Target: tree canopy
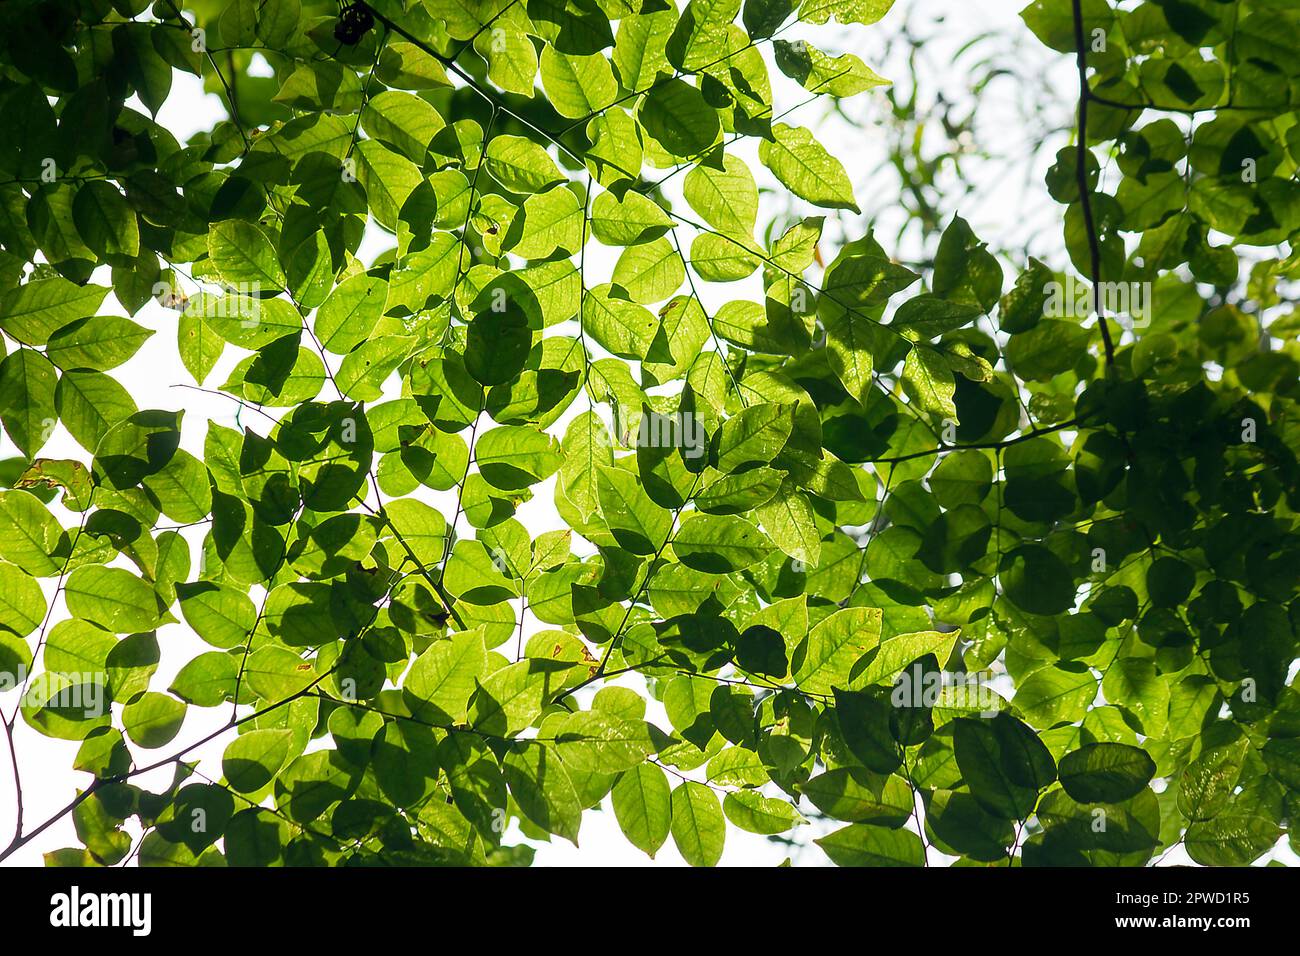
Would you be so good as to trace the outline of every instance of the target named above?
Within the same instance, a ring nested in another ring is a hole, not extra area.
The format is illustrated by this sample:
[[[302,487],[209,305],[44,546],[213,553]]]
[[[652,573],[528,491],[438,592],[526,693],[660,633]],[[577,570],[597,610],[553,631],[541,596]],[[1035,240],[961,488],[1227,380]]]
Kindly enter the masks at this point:
[[[652,858],[669,840],[691,865],[715,865],[738,830],[789,842],[799,861],[857,865],[1146,865],[1176,851],[1203,865],[1247,865],[1289,839],[1300,804],[1299,318],[1292,308],[1300,214],[1300,11],[1291,0],[1034,0],[1020,15],[1039,43],[1077,62],[1075,127],[1041,184],[1061,212],[1062,261],[1029,260],[982,241],[960,215],[945,220],[924,263],[904,262],[876,236],[854,193],[854,161],[819,142],[816,103],[872,96],[889,82],[844,45],[882,27],[889,0],[546,0],[11,0],[0,6],[0,387],[0,701],[17,811],[3,860],[70,815],[80,844],[45,854],[50,865],[528,865],[539,840],[579,841],[588,814],[611,811],[628,842]],[[239,428],[138,404],[124,366],[154,333],[169,337],[191,382],[239,406]],[[61,808],[23,802],[27,730],[74,745],[78,788]],[[182,73],[222,100],[227,118],[182,143],[157,120]],[[183,630],[206,646],[171,671],[159,664]],[[77,457],[41,454],[66,438]]]

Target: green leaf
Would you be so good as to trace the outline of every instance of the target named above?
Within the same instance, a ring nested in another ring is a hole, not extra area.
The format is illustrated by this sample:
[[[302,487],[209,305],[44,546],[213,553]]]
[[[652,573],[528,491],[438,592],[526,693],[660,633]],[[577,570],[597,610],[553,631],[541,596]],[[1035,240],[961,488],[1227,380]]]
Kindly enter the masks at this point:
[[[140,239],[136,216],[117,187],[106,181],[97,180],[85,183],[77,189],[72,205],[73,220],[82,239],[91,250],[103,257],[135,257],[139,252]]]
[[[1019,607],[1034,614],[1047,615],[1062,613],[1074,605],[1074,586],[1070,570],[1058,556],[1046,547],[1031,544],[1021,546],[1008,551],[1001,561],[999,577],[1007,597]]]
[[[685,267],[677,250],[667,238],[660,239],[626,248],[616,263],[612,278],[612,295],[619,290],[634,302],[649,304],[663,301],[673,295],[685,280]]]
[[[247,640],[257,619],[256,607],[246,594],[236,588],[212,582],[180,583],[177,588],[181,612],[187,624],[207,643],[218,648],[227,649],[239,646]]]
[[[715,143],[719,135],[720,125],[717,113],[706,101],[698,89],[681,79],[670,79],[650,90],[641,101],[637,110],[637,118],[647,136],[668,154],[679,159],[689,159],[705,152]]]
[[[746,568],[760,561],[770,551],[770,543],[760,530],[749,522],[739,517],[698,514],[694,514],[682,521],[672,540],[673,551],[681,562],[694,570],[717,574],[728,573]]]
[[[558,470],[562,461],[557,440],[538,429],[524,426],[499,426],[483,433],[476,444],[475,453],[480,472],[492,486],[505,490],[518,490],[543,480]]]
[[[580,55],[560,52],[550,45],[546,45],[539,59],[541,80],[552,105],[563,116],[576,119],[582,119],[600,112],[616,100],[618,88],[608,59],[601,54]]]
[[[1185,843],[1188,854],[1195,862],[1208,866],[1243,866],[1252,863],[1276,843],[1281,833],[1278,823],[1252,806],[1246,805],[1239,809],[1230,806],[1210,820],[1193,822],[1185,833]]]
[[[957,412],[954,400],[955,384],[950,366],[942,353],[935,349],[917,344],[910,350],[904,363],[902,383],[908,394],[921,410],[948,419],[956,420]]]
[[[717,468],[724,473],[735,472],[748,465],[770,463],[783,448],[792,431],[794,423],[794,408],[773,403],[766,403],[746,408],[723,423],[719,440]]]
[[[1097,680],[1088,669],[1079,667],[1047,666],[1035,671],[1022,681],[1014,699],[1015,706],[1029,720],[1037,726],[1047,728],[1063,722],[1068,723],[1081,719],[1097,695]]]
[[[805,821],[792,804],[785,800],[765,796],[754,790],[740,790],[728,793],[723,801],[723,810],[728,820],[741,829],[753,833],[772,835],[786,832]]]
[[[132,357],[154,332],[127,319],[115,316],[95,316],[66,325],[50,336],[46,356],[61,369],[88,368],[103,370],[114,368]]]
[[[774,40],[773,47],[776,63],[782,72],[798,82],[806,89],[814,93],[824,92],[836,97],[847,97],[866,90],[889,84],[856,56],[849,53],[834,57],[829,56],[804,41]]]
[[[612,788],[612,806],[621,830],[631,843],[652,858],[668,837],[672,821],[672,797],[666,773],[655,764],[642,763],[622,773]]]
[[[346,355],[357,346],[366,341],[385,310],[388,288],[382,280],[362,274],[353,276],[338,284],[318,310],[314,322],[315,331],[324,348],[336,354]]]
[[[474,629],[434,643],[414,661],[403,685],[403,695],[414,713],[437,723],[464,723],[467,717],[469,701],[474,692],[478,680],[483,677],[487,668],[487,655],[482,629]]]
[[[671,832],[677,849],[690,865],[700,867],[716,866],[721,858],[726,834],[725,820],[716,793],[706,785],[692,781],[684,781],[672,791],[671,802],[672,819]]]
[[[800,790],[822,812],[835,819],[850,822],[864,822],[891,828],[901,826],[914,812],[912,790],[897,776],[888,776],[882,787],[871,780],[869,776],[859,768],[850,766],[837,768],[815,776],[800,786]]]
[[[92,316],[110,290],[98,285],[78,285],[60,276],[36,279],[6,290],[0,297],[0,329],[22,343],[35,346],[43,346],[53,332],[78,319]]]
[[[753,177],[747,166],[735,156],[724,153],[721,170],[705,165],[694,166],[686,175],[683,182],[683,194],[690,205],[710,226],[728,235],[740,238],[751,238],[759,208],[758,190]]]
[[[0,563],[0,626],[21,638],[30,634],[41,624],[47,609],[46,601],[38,583],[29,575],[17,567],[7,563]]]
[[[173,740],[179,731],[187,709],[185,703],[165,694],[147,692],[124,708],[122,717],[126,733],[133,743],[147,749],[156,749],[164,746]]]
[[[795,682],[805,693],[830,694],[833,689],[849,689],[854,668],[865,655],[879,645],[884,613],[878,608],[851,607],[839,609],[813,627],[806,638],[796,649],[792,658],[792,669]]]
[[[892,830],[864,824],[851,824],[815,841],[838,867],[918,867],[925,864],[925,850],[918,836],[907,830]]]
[[[231,787],[241,793],[256,793],[268,785],[288,757],[293,736],[292,731],[285,729],[253,729],[237,737],[226,747],[222,759],[222,771]]]
[[[277,703],[303,691],[317,680],[312,664],[286,648],[274,645],[264,645],[249,655],[244,665],[244,679],[252,691],[268,703]]]
[[[989,812],[1006,819],[1023,820],[1034,811],[1040,791],[1056,779],[1057,768],[1048,750],[1029,727],[1007,714],[1001,713],[990,720],[959,718],[954,721],[953,743],[956,760],[965,782],[975,797]]]
[[[357,144],[356,152],[358,180],[364,189],[377,222],[395,232],[399,213],[407,200],[423,180],[419,168],[407,158],[382,146],[376,141],[366,140]]]
[[[205,707],[217,706],[234,699],[238,678],[240,661],[229,653],[211,651],[199,655],[188,662],[177,674],[168,691],[187,703]]]
[[[506,755],[502,763],[502,769],[511,794],[526,817],[544,831],[561,836],[577,845],[582,809],[572,782],[564,764],[551,749],[544,746],[519,744],[512,748]]]
[[[544,148],[527,138],[510,135],[499,135],[492,139],[484,154],[487,171],[507,189],[515,193],[526,194],[542,192],[554,184],[564,181],[564,177]]]
[[[759,157],[781,183],[798,196],[818,206],[859,212],[848,176],[840,162],[828,153],[806,128],[777,124],[772,127],[772,139],[761,141],[759,148]]]
[[[1144,750],[1130,745],[1108,742],[1100,742],[1086,745],[1064,756],[1059,763],[1060,781],[1067,793],[1074,799],[1082,803],[1119,803],[1129,799],[1145,788],[1156,772],[1156,764]]]
[[[1192,822],[1212,820],[1229,802],[1242,770],[1247,748],[1247,739],[1241,738],[1236,743],[1208,749],[1186,767],[1179,781],[1178,805],[1180,811]]]
[[[578,772],[612,774],[630,771],[643,764],[646,758],[658,749],[650,734],[649,725],[643,721],[625,719],[595,710],[572,713],[555,725],[556,749],[567,767]]]
[[[87,619],[117,633],[131,633],[149,630],[160,624],[161,613],[160,603],[155,591],[136,575],[124,569],[99,566],[88,566],[75,569],[69,576],[65,588],[65,595],[69,610],[75,617]]]
[[[22,348],[4,357],[0,364],[0,417],[5,431],[22,452],[31,457],[45,445],[58,421],[56,384],[58,377],[53,366],[45,356],[32,349]]]
[[[208,251],[214,266],[228,285],[243,294],[257,297],[264,293],[273,293],[285,289],[286,278],[272,242],[260,227],[240,220],[227,220],[214,225],[208,233]]]
[[[627,469],[601,465],[598,470],[597,487],[601,511],[610,530],[619,545],[634,554],[643,555],[655,554],[668,539],[672,526],[672,514],[651,501],[633,473]]]
[[[590,209],[590,225],[592,233],[599,242],[613,246],[633,245],[658,239],[673,225],[673,220],[660,205],[638,192],[628,191],[620,198],[610,191],[604,191],[595,196]]]

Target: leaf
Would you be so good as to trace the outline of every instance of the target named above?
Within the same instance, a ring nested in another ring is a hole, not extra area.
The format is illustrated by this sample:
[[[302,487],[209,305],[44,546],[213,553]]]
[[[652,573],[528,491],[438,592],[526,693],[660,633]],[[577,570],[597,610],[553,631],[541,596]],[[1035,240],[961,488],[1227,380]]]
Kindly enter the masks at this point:
[[[548,675],[556,673],[543,663],[525,659],[496,670],[479,684],[470,706],[470,724],[485,733],[501,737],[517,734],[531,725],[542,712],[550,680]]]
[[[437,133],[447,125],[433,106],[420,97],[395,90],[385,90],[373,96],[368,102],[362,115],[362,123],[368,133],[376,139],[392,147],[396,152],[418,164],[423,162],[430,144]]]
[[[207,707],[215,706],[234,699],[240,663],[232,654],[210,651],[199,655],[187,663],[177,674],[168,691],[188,704]]]
[[[92,316],[110,290],[98,285],[78,285],[60,276],[32,280],[4,291],[0,296],[0,327],[7,334],[27,345],[43,346],[53,332],[78,319]]]
[[[725,473],[734,472],[747,465],[770,463],[784,446],[793,428],[793,411],[792,407],[771,403],[749,406],[723,423],[718,446],[718,469]]]
[[[918,835],[906,830],[891,830],[863,824],[851,824],[815,841],[837,866],[850,867],[904,866],[917,867],[924,865],[926,853]]]
[[[628,191],[620,199],[611,191],[604,191],[595,196],[590,209],[590,225],[592,233],[599,243],[614,246],[634,245],[660,238],[673,224],[673,219],[656,203],[636,191]]]
[[[649,304],[663,301],[673,295],[685,280],[685,268],[676,249],[668,239],[660,238],[650,242],[628,247],[620,256],[612,275],[612,288],[620,291],[634,302]]]
[[[879,76],[856,56],[850,53],[834,57],[829,56],[804,41],[775,40],[773,46],[776,62],[781,71],[811,92],[818,93],[824,92],[837,97],[846,97],[883,85],[888,85],[889,81]]]
[[[756,514],[775,545],[792,558],[812,567],[816,567],[820,560],[821,548],[815,514],[807,496],[787,482],[781,486],[779,492],[757,507]]]
[[[154,590],[137,576],[124,569],[99,566],[88,566],[75,569],[69,576],[65,588],[65,595],[70,612],[77,617],[87,619],[118,633],[131,633],[149,630],[160,622],[159,600]]]
[[[724,154],[721,170],[705,165],[697,165],[688,172],[683,181],[683,194],[690,205],[710,226],[730,236],[747,239],[752,236],[759,206],[758,190],[752,174],[744,163],[734,155]]]
[[[1082,803],[1119,803],[1129,799],[1145,788],[1156,772],[1156,764],[1144,750],[1129,745],[1109,742],[1101,742],[1086,745],[1065,755],[1059,763],[1060,783],[1072,798]]]
[[[358,401],[374,401],[382,396],[384,383],[394,371],[409,355],[415,339],[409,336],[387,336],[366,341],[345,357],[334,377],[344,395]]]
[[[1188,854],[1195,862],[1208,866],[1243,866],[1253,862],[1276,843],[1281,831],[1277,822],[1260,813],[1257,809],[1247,806],[1239,810],[1229,807],[1210,820],[1193,822],[1185,833],[1185,842]]]
[[[551,103],[562,116],[579,119],[598,113],[613,103],[617,96],[617,86],[608,59],[601,54],[580,55],[560,52],[550,45],[546,45],[539,59],[541,80]]]
[[[502,768],[512,796],[527,818],[545,831],[561,836],[577,845],[578,832],[581,820],[581,807],[572,782],[561,760],[548,747],[518,745],[507,753],[502,763]]]
[[[626,469],[601,465],[598,472],[597,487],[601,511],[618,545],[635,554],[650,555],[659,551],[670,535],[673,522],[671,513],[652,502],[633,473]]]
[[[480,472],[489,483],[504,490],[518,490],[547,478],[558,469],[562,461],[555,439],[536,428],[521,426],[499,426],[483,433],[476,444],[475,453]]]
[[[187,624],[205,641],[214,647],[227,649],[239,646],[247,640],[257,619],[257,609],[245,593],[230,586],[205,581],[179,584],[177,588],[181,611]]]
[[[741,829],[753,833],[772,835],[786,832],[805,821],[788,801],[764,796],[755,790],[741,790],[728,793],[723,801],[723,810],[728,820]]]
[[[276,703],[287,699],[305,690],[318,680],[312,664],[285,647],[267,644],[259,648],[249,655],[244,665],[244,678],[252,691],[268,703]]]
[[[528,194],[541,192],[564,179],[558,167],[543,148],[531,140],[519,136],[499,135],[490,141],[484,155],[488,172],[507,189],[520,194]]]
[[[165,694],[147,692],[123,709],[123,723],[128,737],[138,746],[148,749],[156,749],[164,746],[175,738],[180,729],[187,709],[184,703]]]
[[[677,849],[690,865],[700,867],[715,867],[721,858],[725,839],[725,821],[716,795],[708,786],[694,781],[684,781],[672,791],[671,802],[672,817],[671,832]]]
[[[954,401],[955,385],[950,367],[942,354],[936,350],[922,345],[915,345],[908,354],[904,364],[902,383],[905,390],[921,410],[948,419],[956,420],[957,413]]]
[[[154,332],[127,319],[115,316],[95,316],[66,325],[50,336],[46,356],[61,369],[88,368],[103,370],[114,368],[132,357]]]
[[[482,629],[474,629],[434,643],[416,659],[403,684],[403,695],[414,713],[438,723],[464,723],[467,717],[469,701],[479,680],[487,669],[487,655]]]
[[[883,616],[880,608],[853,607],[838,609],[814,627],[795,651],[791,662],[795,682],[805,693],[830,694],[834,688],[848,689],[853,668],[864,655],[879,645]]]
[[[578,772],[612,774],[629,771],[644,763],[645,759],[658,749],[650,734],[649,726],[644,721],[624,719],[594,710],[577,712],[567,716],[555,726],[556,749],[567,767]]]
[[[821,811],[834,819],[852,822],[865,822],[892,828],[900,826],[914,813],[912,790],[899,778],[893,775],[887,778],[883,788],[873,784],[868,775],[859,768],[850,766],[833,769],[813,777],[801,786],[800,790]]]
[[[655,144],[672,156],[687,160],[704,152],[718,139],[720,127],[717,113],[704,99],[701,93],[693,86],[680,79],[671,79],[650,89],[638,106],[637,118],[645,132]]]
[[[1021,608],[1035,614],[1048,615],[1060,613],[1070,608],[1074,602],[1074,586],[1069,569],[1059,557],[1045,546],[1029,544],[1014,548],[1006,553],[1001,562],[999,577],[1008,598]]]
[[[285,729],[254,729],[238,736],[227,746],[222,758],[222,771],[231,787],[241,793],[256,793],[268,785],[288,757],[293,732]]]
[[[82,239],[91,250],[103,257],[135,257],[139,252],[140,237],[136,217],[117,187],[105,181],[97,180],[85,183],[78,188],[72,204],[73,220]]]
[[[612,296],[613,288],[610,284],[602,284],[588,291],[583,300],[582,322],[584,330],[603,348],[615,355],[628,358],[637,358],[649,354],[661,327],[660,320],[647,309],[633,302]]]
[[[1057,778],[1057,768],[1047,748],[1028,727],[1008,714],[1000,713],[989,721],[961,717],[954,721],[953,741],[956,760],[965,782],[975,797],[989,812],[1006,819],[1023,820],[1034,811],[1040,791]]]
[[[1229,802],[1242,770],[1247,746],[1246,738],[1241,738],[1236,743],[1208,749],[1186,767],[1179,781],[1178,796],[1178,809],[1192,822],[1213,819]]]
[[[926,631],[894,635],[880,643],[878,652],[872,657],[860,674],[854,673],[855,681],[864,684],[891,683],[911,663],[929,654],[934,654],[940,663],[946,662],[960,636],[959,631]]]
[[[772,129],[772,139],[761,141],[759,148],[759,160],[769,168],[780,182],[801,198],[824,208],[846,209],[856,213],[860,211],[854,199],[852,186],[842,165],[817,142],[809,130],[776,123]]]
[[[41,624],[47,609],[46,601],[38,583],[22,570],[8,563],[0,563],[0,626],[21,638],[30,634]]]
[[[1087,668],[1067,668],[1060,666],[1047,666],[1035,671],[1020,683],[1013,704],[1029,720],[1037,726],[1047,728],[1063,722],[1067,723],[1081,719],[1097,695],[1097,680]]]
[[[408,159],[374,141],[368,140],[356,144],[357,179],[365,190],[371,208],[377,221],[386,228],[395,231],[400,210],[423,179],[418,167]]]
[[[58,377],[53,366],[45,356],[32,349],[22,348],[7,355],[0,363],[0,417],[5,431],[22,452],[31,457],[45,445],[58,421],[56,384]]]
[[[727,573],[749,567],[763,558],[771,546],[760,530],[749,522],[737,517],[696,514],[683,520],[672,540],[673,550],[679,560],[688,567],[708,573]]]
[[[622,773],[612,788],[612,806],[621,830],[632,844],[653,858],[668,837],[672,821],[672,796],[665,772],[653,763],[642,763]]]
[[[252,224],[238,220],[227,220],[214,225],[208,234],[208,251],[214,265],[226,283],[241,294],[259,297],[263,292],[271,293],[285,289],[286,278],[273,245],[263,230]]]
[[[386,284],[381,280],[363,274],[353,276],[338,284],[317,311],[314,327],[323,347],[336,354],[346,355],[367,339],[384,312],[388,289]]]

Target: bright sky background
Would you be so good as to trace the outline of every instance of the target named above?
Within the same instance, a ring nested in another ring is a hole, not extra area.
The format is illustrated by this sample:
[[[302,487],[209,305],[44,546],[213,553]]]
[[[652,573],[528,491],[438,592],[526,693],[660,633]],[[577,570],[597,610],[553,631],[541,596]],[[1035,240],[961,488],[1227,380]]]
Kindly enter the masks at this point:
[[[808,38],[829,53],[854,52],[883,76],[904,79],[907,72],[901,49],[886,63],[885,38],[899,27],[910,7],[918,35],[925,38],[917,68],[930,97],[940,90],[948,102],[970,101],[968,78],[957,51],[977,33],[993,32],[1006,41],[1028,36],[1028,49],[1039,57],[1042,90],[1026,90],[1011,82],[993,84],[980,95],[976,140],[996,146],[1014,161],[1026,130],[1021,104],[1044,93],[1067,104],[1075,94],[1072,64],[1037,47],[1016,15],[1021,0],[901,0],[883,23],[870,27],[804,27],[782,34],[785,39]],[[843,220],[851,236],[861,235],[871,214],[883,212],[877,235],[891,253],[905,259],[920,254],[917,248],[893,246],[892,236],[901,223],[887,212],[896,205],[897,177],[886,165],[879,124],[888,110],[881,94],[870,91],[844,103],[846,117],[828,116],[823,102],[809,105],[784,120],[809,127],[848,169],[865,216]],[[1059,263],[1060,211],[1040,185],[1054,147],[1039,164],[976,163],[965,170],[976,189],[960,210],[980,236],[1000,248],[1021,248]],[[131,392],[141,408],[184,408],[182,445],[201,455],[207,420],[234,427],[239,405],[227,398],[178,387],[194,384],[176,354],[176,314],[150,302],[133,319],[157,332],[131,361],[113,373]],[[40,736],[20,720],[15,724],[29,829],[67,803],[88,778],[69,769],[79,745]],[[580,849],[560,839],[539,846],[538,865],[645,865],[650,861],[621,835],[606,798],[603,812],[584,815]],[[172,93],[157,120],[181,141],[225,116],[219,98],[203,92],[198,78],[175,72]],[[182,623],[158,630],[163,659],[151,686],[164,690],[181,666],[207,647]],[[722,865],[775,865],[788,856],[787,848],[729,826]],[[138,763],[149,763],[214,730],[227,719],[229,708],[190,708],[179,736],[161,751],[136,751]],[[42,852],[77,844],[70,815],[12,857],[11,863],[40,864]],[[552,503],[553,479],[534,488],[534,499],[520,509],[519,519],[536,532],[561,525]],[[762,291],[755,276],[748,284],[698,285],[706,307]],[[588,285],[598,284],[612,270],[617,253],[592,241],[587,250]],[[15,812],[6,759],[0,772],[0,840],[7,841]],[[805,99],[807,93],[772,69],[777,113]],[[217,780],[226,737],[191,754],[205,775]],[[61,428],[40,454],[44,457],[84,457],[84,453]],[[366,261],[393,245],[392,238],[372,228],[360,251]],[[222,383],[241,354],[230,348],[205,384],[214,388]],[[776,185],[757,160],[755,145],[737,149],[763,185]],[[134,779],[141,786],[162,788],[171,777],[170,767]],[[657,865],[684,865],[670,838],[653,862]],[[454,496],[424,491],[420,495],[449,515],[454,511]],[[255,412],[244,410],[241,422],[264,434],[270,423]],[[568,420],[588,407],[581,397],[551,431],[561,435]],[[196,568],[204,527],[186,530]],[[795,863],[826,864],[825,856],[816,850],[795,854]],[[668,728],[668,720],[653,702],[648,716]],[[833,827],[801,827],[804,841]],[[14,707],[14,694],[0,699],[6,714]],[[1063,129],[1070,121],[1068,107],[1058,118]],[[529,616],[525,621],[529,634],[540,626]],[[107,269],[94,280],[110,286]],[[76,526],[76,517],[63,513],[64,524]],[[680,232],[684,247],[692,236],[689,229]],[[60,597],[53,621],[63,615]],[[111,297],[101,311],[116,307]],[[321,397],[334,397],[328,385]]]

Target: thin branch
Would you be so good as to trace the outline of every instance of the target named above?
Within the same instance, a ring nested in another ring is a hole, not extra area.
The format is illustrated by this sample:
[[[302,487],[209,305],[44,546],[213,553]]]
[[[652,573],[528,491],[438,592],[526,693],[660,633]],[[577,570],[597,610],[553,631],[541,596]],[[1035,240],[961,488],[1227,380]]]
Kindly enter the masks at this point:
[[[1089,251],[1093,298],[1093,310],[1097,313],[1108,369],[1114,365],[1114,347],[1108,322],[1101,309],[1101,257],[1100,244],[1096,231],[1089,184],[1087,161],[1090,157],[1087,141],[1088,107],[1090,99],[1087,75],[1087,58],[1081,0],[1072,0],[1076,52],[1076,62],[1079,82],[1078,123],[1076,150],[1076,177]]]

